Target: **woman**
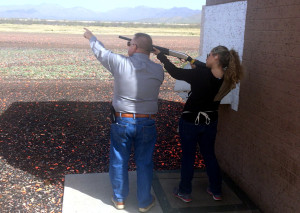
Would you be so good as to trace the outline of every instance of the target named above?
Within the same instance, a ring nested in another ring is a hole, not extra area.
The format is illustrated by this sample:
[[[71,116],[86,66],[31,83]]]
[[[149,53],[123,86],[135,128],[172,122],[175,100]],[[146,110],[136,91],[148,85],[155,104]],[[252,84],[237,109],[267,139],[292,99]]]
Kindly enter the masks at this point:
[[[179,131],[181,142],[182,151],[181,174],[181,180],[178,188],[174,188],[174,195],[185,202],[191,202],[192,182],[194,171],[194,165],[197,143],[199,144],[200,150],[204,160],[209,181],[209,185],[207,189],[208,193],[213,196],[214,200],[222,200],[222,194],[221,188],[222,181],[220,169],[215,154],[214,147],[217,130],[218,114],[218,109],[221,99],[233,89],[240,80],[243,73],[243,69],[240,63],[238,53],[234,50],[229,50],[223,46],[217,46],[207,55],[206,64],[201,62],[196,67],[192,64],[192,69],[186,69],[178,68],[168,60],[166,56],[161,53],[158,49],[154,48],[153,52],[164,65],[164,67],[172,77],[178,80],[183,80],[187,82],[191,85],[191,91],[184,107],[179,123]]]

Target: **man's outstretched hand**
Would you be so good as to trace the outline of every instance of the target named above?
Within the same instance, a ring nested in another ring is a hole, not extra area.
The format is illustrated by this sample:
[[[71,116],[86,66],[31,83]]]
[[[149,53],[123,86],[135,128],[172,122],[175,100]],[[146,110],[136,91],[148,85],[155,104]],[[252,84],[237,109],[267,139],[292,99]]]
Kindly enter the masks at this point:
[[[85,31],[83,35],[86,39],[90,40],[91,37],[94,36],[92,32],[86,28],[83,28]]]

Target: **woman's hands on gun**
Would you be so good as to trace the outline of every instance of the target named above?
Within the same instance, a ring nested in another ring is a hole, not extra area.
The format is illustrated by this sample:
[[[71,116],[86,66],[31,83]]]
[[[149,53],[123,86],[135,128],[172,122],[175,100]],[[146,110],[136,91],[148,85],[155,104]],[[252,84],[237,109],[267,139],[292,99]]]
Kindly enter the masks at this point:
[[[153,46],[153,50],[152,53],[156,55],[158,55],[161,51],[158,49],[154,47]],[[196,65],[191,63],[190,64],[193,70],[195,67],[196,69]]]
[[[158,55],[161,51],[158,49],[154,47],[153,46],[153,50],[152,53],[156,55]]]

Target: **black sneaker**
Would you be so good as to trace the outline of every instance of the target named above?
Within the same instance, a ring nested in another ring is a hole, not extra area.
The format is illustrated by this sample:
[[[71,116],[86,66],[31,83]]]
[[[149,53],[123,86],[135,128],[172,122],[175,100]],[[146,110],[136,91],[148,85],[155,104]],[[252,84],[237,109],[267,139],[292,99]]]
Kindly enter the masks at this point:
[[[186,203],[188,203],[192,201],[191,196],[190,194],[181,193],[179,192],[179,188],[175,187],[177,188],[174,188],[173,195],[181,200]]]

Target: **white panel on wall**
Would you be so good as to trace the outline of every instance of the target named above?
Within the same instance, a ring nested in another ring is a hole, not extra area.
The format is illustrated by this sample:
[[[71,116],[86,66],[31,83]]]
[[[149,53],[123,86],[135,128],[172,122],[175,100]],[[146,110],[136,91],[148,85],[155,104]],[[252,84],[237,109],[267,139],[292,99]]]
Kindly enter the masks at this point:
[[[202,27],[201,31],[203,31],[201,40],[204,42],[200,46],[202,55],[200,55],[200,59],[205,61],[207,52],[208,54],[212,48],[219,45],[223,45],[229,48],[229,49],[234,48],[239,54],[241,60],[242,58],[244,42],[244,37],[246,17],[247,5],[247,1],[240,1],[236,2],[203,7],[205,11],[202,21]]]
[[[247,1],[239,1],[237,2],[228,3],[209,6],[203,6],[202,11],[202,17],[200,38],[199,57],[196,58],[204,63],[206,60],[206,55],[210,53],[211,49],[219,45],[225,46],[229,49],[235,49],[239,54],[241,61],[242,59],[244,43],[244,37],[246,17],[247,5]],[[239,97],[239,83],[236,88],[237,89],[232,90],[229,94],[222,99],[221,104],[231,104],[231,108],[237,111],[238,107]],[[185,87],[185,91],[190,91],[190,85],[185,82],[179,81],[176,83],[178,88]],[[181,93],[180,93],[182,98],[187,96]],[[186,68],[190,68],[187,65]]]

